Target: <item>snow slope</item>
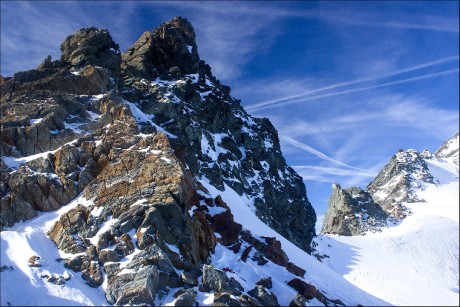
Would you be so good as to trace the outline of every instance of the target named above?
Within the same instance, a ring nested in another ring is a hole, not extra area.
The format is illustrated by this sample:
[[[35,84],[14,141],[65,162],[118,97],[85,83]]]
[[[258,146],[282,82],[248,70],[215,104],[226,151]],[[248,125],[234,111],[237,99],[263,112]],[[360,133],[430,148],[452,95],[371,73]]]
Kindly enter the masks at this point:
[[[29,221],[21,222],[6,230],[1,232],[1,251],[0,256],[2,271],[0,275],[1,286],[0,305],[5,306],[9,304],[19,306],[23,305],[48,306],[81,305],[96,306],[107,305],[104,293],[101,287],[97,289],[87,286],[81,277],[81,273],[75,273],[64,268],[63,263],[55,260],[69,256],[58,250],[53,242],[45,234],[60,216],[78,205],[78,203],[87,205],[88,201],[81,197],[78,197],[68,205],[54,212],[42,213],[37,217]],[[58,285],[48,282],[44,276],[71,278],[63,285]],[[41,258],[37,261],[42,267],[28,267],[28,259],[33,255]]]
[[[243,225],[243,227],[251,231],[254,236],[263,236],[276,237],[281,243],[283,249],[289,258],[291,262],[306,270],[305,279],[314,285],[332,299],[340,299],[347,305],[355,305],[359,304],[369,306],[378,306],[389,305],[387,302],[367,293],[341,277],[341,276],[320,262],[314,257],[308,254],[277,233],[261,221],[251,209],[250,200],[244,196],[240,196],[228,186],[225,186],[225,191],[220,191],[213,187],[207,180],[201,179],[200,181],[210,193],[214,197],[221,195],[222,199],[228,204],[234,216],[235,221]],[[284,285],[295,276],[277,268],[279,267],[270,263],[269,269],[263,269],[266,276],[260,275],[259,271],[249,272],[247,268],[242,267],[242,272],[238,271],[239,266],[237,265],[235,271],[243,276],[243,278],[257,281],[268,276],[282,281],[283,287],[278,282],[278,286],[271,289],[279,299],[280,306],[287,306],[290,300],[283,300],[284,296],[282,291],[292,291],[292,289]],[[218,264],[224,266],[235,267],[235,263],[240,257],[234,258],[230,257],[222,262],[221,257],[216,251],[217,256],[213,255],[213,264],[218,259]],[[227,250],[227,255],[234,254]],[[285,275],[291,275],[289,279]],[[319,301],[318,305],[323,305]]]
[[[394,305],[459,305],[459,195],[458,166],[448,159],[426,159],[430,172],[436,180],[437,184],[424,184],[418,192],[420,198],[427,202],[404,203],[413,213],[396,226],[385,229],[379,233],[369,233],[365,236],[345,237],[333,235],[321,235],[314,239],[319,244],[317,251],[330,257],[323,260],[330,268],[361,289]]]

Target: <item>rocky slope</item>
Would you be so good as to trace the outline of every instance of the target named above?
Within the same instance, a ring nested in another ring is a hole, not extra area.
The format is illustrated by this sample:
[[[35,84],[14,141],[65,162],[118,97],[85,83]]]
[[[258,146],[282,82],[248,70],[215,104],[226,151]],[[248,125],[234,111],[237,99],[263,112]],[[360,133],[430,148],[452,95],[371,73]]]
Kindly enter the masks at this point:
[[[205,181],[219,191],[234,191],[245,199],[260,219],[302,249],[308,252],[314,235],[315,213],[307,198],[302,180],[286,163],[281,153],[277,133],[269,121],[250,117],[230,94],[230,89],[222,84],[212,75],[210,67],[199,58],[193,28],[187,20],[177,17],[146,33],[123,55],[106,30],[91,28],[83,29],[68,37],[61,45],[62,57],[54,62],[49,56],[34,70],[16,73],[13,78],[2,78],[1,199],[0,225],[2,229],[72,203],[53,224],[45,227],[47,234],[64,256],[61,260],[66,268],[78,272],[90,287],[103,287],[109,304],[162,304],[168,295],[174,294],[174,305],[193,305],[200,291],[213,293],[214,304],[277,305],[278,301],[267,283],[240,285],[244,281],[227,276],[227,272],[212,266],[212,254],[221,246],[232,251],[239,259],[263,265],[273,263],[291,275],[291,281],[283,286],[295,290],[298,295],[283,299],[285,303],[300,304],[313,299],[327,305],[342,303],[330,299],[303,279],[304,271],[289,260],[276,239],[269,237],[255,237],[242,225],[235,222],[229,206],[218,196],[213,197],[201,183]],[[43,279],[51,283],[64,284],[65,278],[44,275]]]
[[[458,154],[459,150],[458,133],[448,140],[432,155],[427,149],[420,153],[413,149],[405,150],[399,150],[384,167],[363,192],[360,188],[351,188],[343,190],[339,185],[334,184],[327,211],[324,218],[322,232],[344,235],[359,235],[368,230],[377,231],[387,224],[386,220],[395,222],[406,217],[412,212],[403,204],[424,201],[418,192],[422,190],[428,185],[436,185],[439,181],[430,171],[429,162],[435,160],[445,160],[458,165]],[[357,195],[361,195],[361,199],[357,199]]]

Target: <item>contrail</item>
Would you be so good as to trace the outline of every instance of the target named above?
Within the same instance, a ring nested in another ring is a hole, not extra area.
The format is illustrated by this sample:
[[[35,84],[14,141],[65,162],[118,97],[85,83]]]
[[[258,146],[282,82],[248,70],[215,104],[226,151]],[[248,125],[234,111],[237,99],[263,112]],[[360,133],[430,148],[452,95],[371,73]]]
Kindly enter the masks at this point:
[[[306,101],[322,98],[346,94],[356,92],[372,89],[390,86],[406,83],[413,82],[419,80],[436,77],[438,76],[451,74],[460,71],[457,68],[449,70],[409,78],[385,83],[377,85],[346,90],[319,95],[301,98],[305,95],[300,95],[293,97],[289,99],[287,98],[274,102],[255,105],[243,107],[247,110],[253,110],[271,107],[287,104]]]
[[[355,167],[349,165],[339,161],[332,158],[307,145],[289,137],[282,137],[282,140],[287,142],[292,145],[296,147],[306,151],[320,158],[334,163],[339,165],[366,173],[370,175],[376,175],[375,173],[368,170],[362,169]]]
[[[247,110],[256,109],[270,105],[272,105],[310,95],[319,92],[333,89],[345,86],[353,85],[366,82],[373,81],[409,72],[445,63],[460,59],[456,56],[450,56],[433,61],[398,70],[385,74],[381,75],[377,77],[358,79],[356,80],[338,83],[326,86],[316,89],[308,91],[302,93],[278,99],[271,100],[250,105],[244,107]]]

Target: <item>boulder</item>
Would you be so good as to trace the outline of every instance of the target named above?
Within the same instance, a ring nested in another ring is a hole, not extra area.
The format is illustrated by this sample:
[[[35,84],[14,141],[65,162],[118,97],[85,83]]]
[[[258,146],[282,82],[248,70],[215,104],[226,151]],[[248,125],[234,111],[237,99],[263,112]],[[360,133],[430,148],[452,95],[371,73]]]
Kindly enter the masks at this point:
[[[101,269],[98,262],[96,261],[85,261],[81,267],[82,277],[90,287],[96,288],[100,286],[103,282],[103,277]]]
[[[357,187],[343,189],[337,184],[333,184],[333,191],[329,200],[329,205],[323,220],[322,232],[348,236],[357,235],[363,235],[367,231],[379,231],[386,226],[386,221],[388,216],[380,206],[376,204],[370,194]]]
[[[233,295],[237,296],[241,294],[245,289],[232,277],[228,278],[227,274],[223,271],[215,268],[212,266],[204,264],[203,268],[202,285],[204,290],[210,292],[208,291],[217,292],[227,292]]]
[[[258,301],[259,301],[262,306],[280,306],[277,300],[277,297],[272,293],[266,290],[266,288],[260,285],[257,285],[256,287],[249,291],[247,293]]]
[[[106,292],[106,299],[110,304],[123,305],[142,305],[140,304],[154,305],[156,295],[156,291],[159,281],[159,273],[156,267],[152,266],[144,267],[135,273],[126,273],[120,272],[108,281]]]

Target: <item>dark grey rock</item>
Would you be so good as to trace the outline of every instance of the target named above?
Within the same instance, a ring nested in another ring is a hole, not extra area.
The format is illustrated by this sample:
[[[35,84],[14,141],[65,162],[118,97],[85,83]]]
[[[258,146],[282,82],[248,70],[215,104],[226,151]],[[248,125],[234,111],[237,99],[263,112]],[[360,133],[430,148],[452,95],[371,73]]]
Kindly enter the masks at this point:
[[[214,300],[212,306],[245,306],[249,305],[241,301],[232,297],[232,294],[227,292],[218,292],[214,293]]]
[[[308,302],[308,301],[303,295],[297,294],[294,298],[289,304],[289,307],[300,307],[307,306]]]
[[[228,277],[224,271],[217,269],[212,266],[204,264],[203,269],[202,284],[205,291],[222,292],[227,292],[233,295],[237,296],[241,294],[245,289],[232,277],[228,278]]]
[[[333,190],[329,202],[329,206],[323,220],[322,232],[348,236],[365,234],[366,231],[379,231],[386,226],[386,220],[388,216],[379,205],[375,204],[370,194],[362,190],[358,187],[343,189],[337,184],[333,184]]]
[[[272,293],[266,290],[266,288],[258,284],[255,288],[247,292],[247,293],[261,303],[261,305],[266,306],[280,306],[277,300],[277,297]]]
[[[108,31],[92,27],[80,30],[66,38],[66,39],[61,45],[61,60],[69,63],[69,64],[78,68],[88,65],[100,66],[114,72],[119,71],[120,67],[121,57],[118,44],[114,43]]]
[[[155,266],[141,267],[136,273],[126,273],[120,272],[109,280],[107,285],[106,296],[107,301],[111,304],[118,305],[142,305],[140,304],[154,305],[155,298],[159,280],[159,273]]]
[[[196,297],[197,293],[192,289],[189,289],[183,290],[182,289],[175,293],[176,300],[174,304],[174,306],[195,306],[196,302]]]

